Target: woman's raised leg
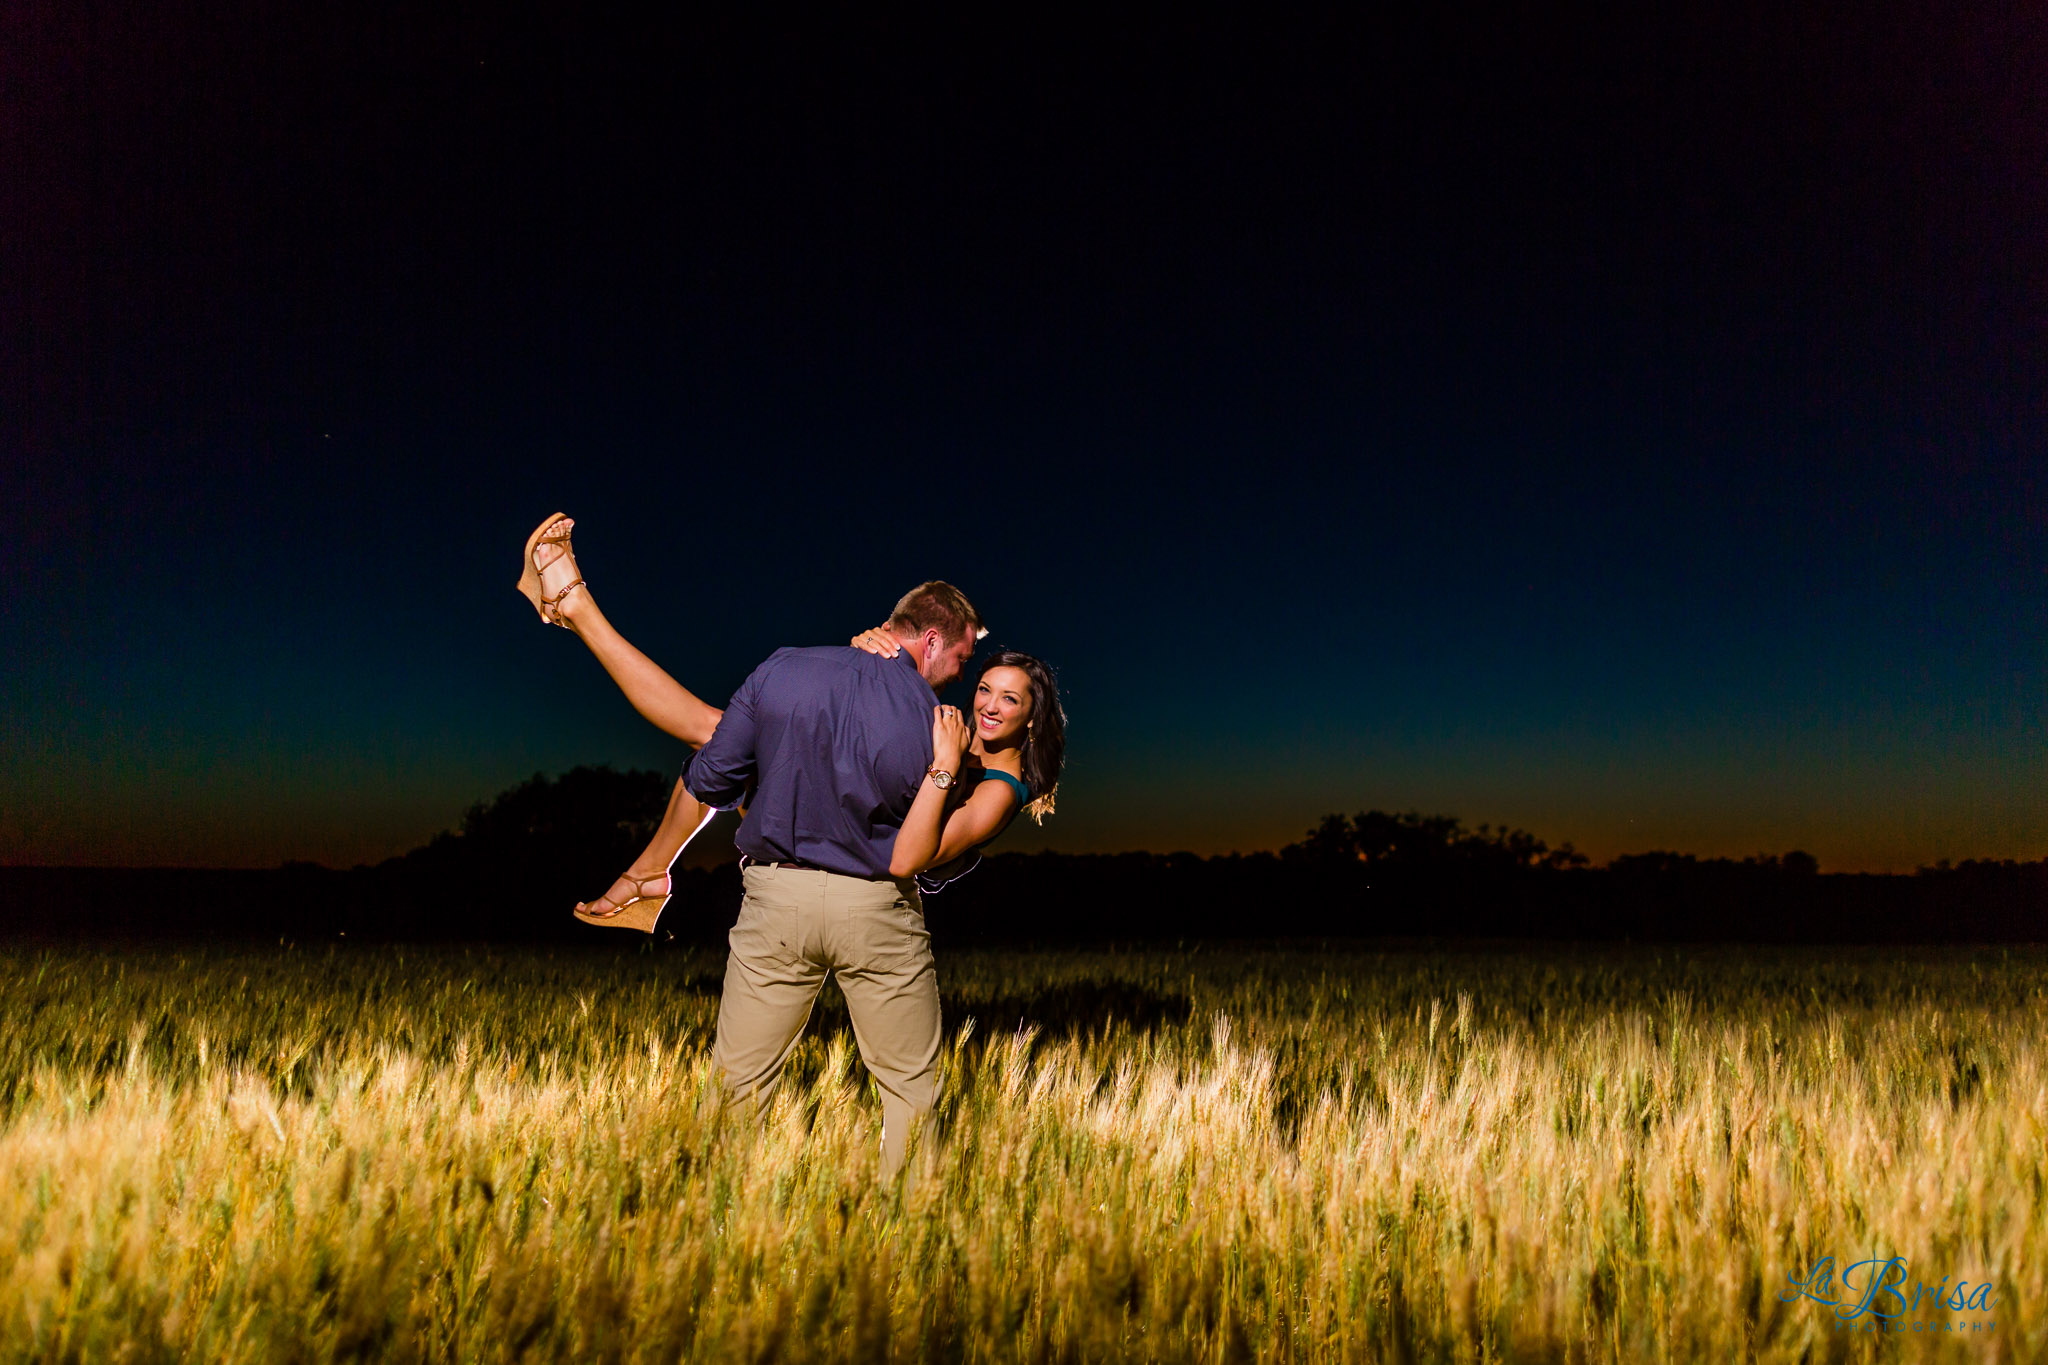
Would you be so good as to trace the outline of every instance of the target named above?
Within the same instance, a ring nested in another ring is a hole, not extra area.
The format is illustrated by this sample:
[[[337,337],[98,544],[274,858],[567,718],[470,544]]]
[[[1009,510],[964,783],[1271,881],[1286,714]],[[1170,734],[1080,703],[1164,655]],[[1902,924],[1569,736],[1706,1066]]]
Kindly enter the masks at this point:
[[[529,551],[538,575],[538,602],[544,618],[566,626],[582,640],[640,713],[657,727],[696,748],[707,742],[723,711],[697,697],[618,633],[599,608],[588,585],[582,581],[569,540],[573,521],[564,517],[543,528]]]

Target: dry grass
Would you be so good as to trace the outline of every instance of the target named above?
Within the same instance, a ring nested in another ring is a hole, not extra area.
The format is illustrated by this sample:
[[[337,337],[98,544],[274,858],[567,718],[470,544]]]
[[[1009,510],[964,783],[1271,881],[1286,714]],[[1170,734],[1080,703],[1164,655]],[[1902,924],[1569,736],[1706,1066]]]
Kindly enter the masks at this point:
[[[1787,954],[949,954],[942,963],[954,1041],[941,1113],[919,1146],[908,1193],[873,1188],[879,1112],[831,1008],[812,1027],[782,1098],[765,1115],[723,1104],[705,1064],[719,963],[685,956],[280,950],[264,952],[0,954],[0,1360],[721,1359],[2040,1360],[2048,1351],[2041,1271],[2048,1266],[2048,957],[2041,953]],[[1818,1303],[1781,1301],[1780,1288],[1826,1254],[1847,1262],[1903,1255],[1914,1279],[1996,1283],[1989,1314],[1923,1307],[1883,1334],[1843,1330]]]

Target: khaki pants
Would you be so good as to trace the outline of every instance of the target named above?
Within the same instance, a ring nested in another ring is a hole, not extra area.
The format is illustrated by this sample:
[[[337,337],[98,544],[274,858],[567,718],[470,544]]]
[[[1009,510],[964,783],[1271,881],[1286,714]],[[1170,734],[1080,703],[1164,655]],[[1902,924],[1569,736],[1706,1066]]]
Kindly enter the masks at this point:
[[[729,936],[730,950],[712,1057],[731,1092],[763,1102],[770,1098],[828,973],[834,974],[845,997],[862,1060],[883,1093],[883,1173],[892,1177],[902,1166],[909,1127],[934,1104],[941,1029],[936,974],[918,893],[913,880],[868,880],[810,869],[753,864],[743,870],[744,895],[740,915]]]

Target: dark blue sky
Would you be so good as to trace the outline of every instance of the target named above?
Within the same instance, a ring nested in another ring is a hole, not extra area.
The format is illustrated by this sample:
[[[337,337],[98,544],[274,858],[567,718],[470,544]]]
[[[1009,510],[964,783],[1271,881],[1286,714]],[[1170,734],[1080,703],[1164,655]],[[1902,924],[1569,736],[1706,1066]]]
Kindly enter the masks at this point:
[[[1827,868],[1905,868],[1941,857],[2048,855],[2048,559],[2042,552],[2048,380],[2048,48],[2039,19],[1937,23],[1863,6],[1683,20],[1545,11],[1514,22],[1445,10],[1411,21],[1189,21],[1174,30],[895,28],[872,16],[714,30],[679,15],[638,27],[485,8],[377,15],[33,7],[6,20],[5,271],[5,493],[20,522],[0,553],[0,859],[42,863],[343,864],[404,850],[534,770],[674,761],[568,634],[543,628],[510,589],[524,532],[554,509],[577,516],[579,558],[614,620],[688,684],[721,698],[774,646],[844,638],[928,575],[963,585],[1007,644],[1051,659],[1066,686],[1073,748],[1058,817],[1006,847],[1274,848],[1327,811],[1415,807],[1516,824],[1592,852],[1812,850]]]

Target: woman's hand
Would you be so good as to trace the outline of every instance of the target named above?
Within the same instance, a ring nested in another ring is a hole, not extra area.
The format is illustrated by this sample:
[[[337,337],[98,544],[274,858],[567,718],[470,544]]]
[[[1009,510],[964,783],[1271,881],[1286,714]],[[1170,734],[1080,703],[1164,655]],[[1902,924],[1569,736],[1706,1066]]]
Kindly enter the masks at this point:
[[[934,754],[934,767],[959,775],[961,762],[971,741],[971,733],[959,708],[943,704],[935,707],[932,738]]]
[[[901,651],[901,644],[885,624],[862,632],[851,639],[850,645],[876,655],[891,658],[896,657]]]

